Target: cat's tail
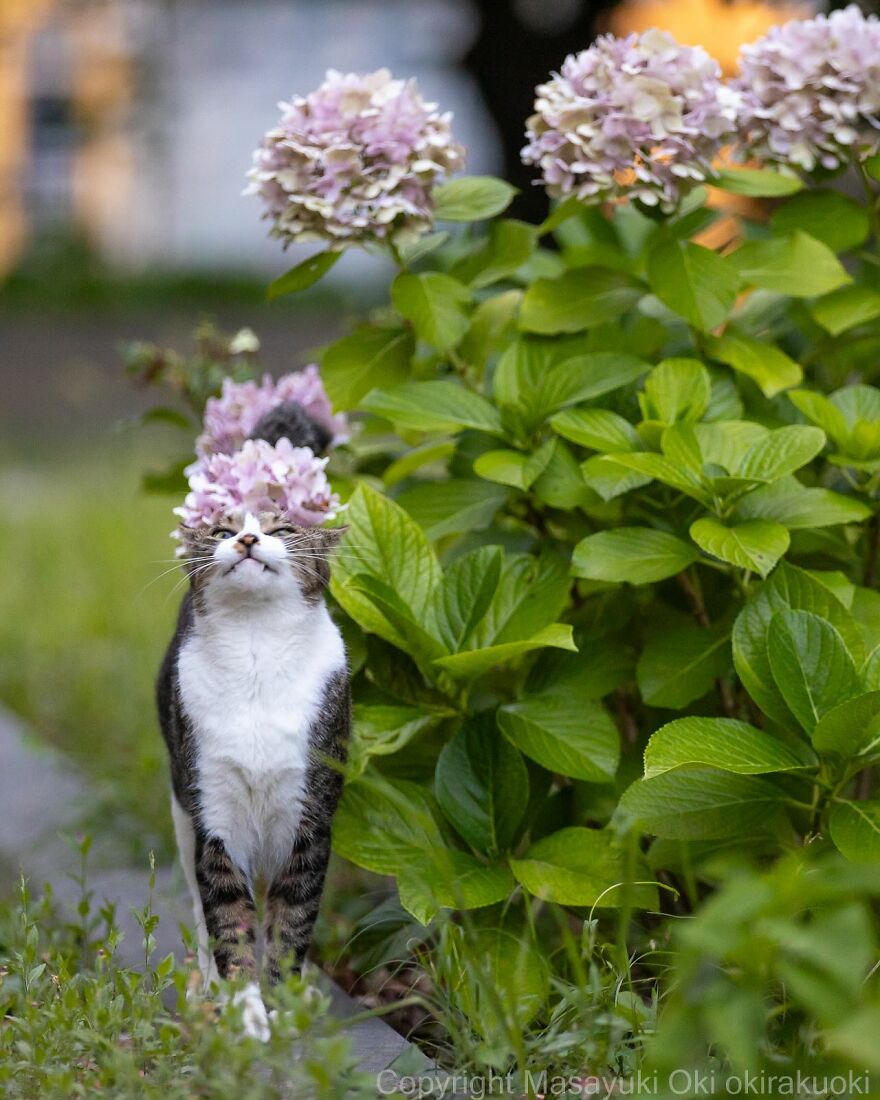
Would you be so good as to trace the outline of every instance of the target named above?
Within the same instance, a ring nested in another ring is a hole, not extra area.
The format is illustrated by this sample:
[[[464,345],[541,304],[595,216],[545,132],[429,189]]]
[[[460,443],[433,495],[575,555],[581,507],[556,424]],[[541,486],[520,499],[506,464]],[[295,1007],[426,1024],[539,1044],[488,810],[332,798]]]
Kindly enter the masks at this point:
[[[332,433],[325,427],[316,421],[296,402],[288,401],[278,405],[265,414],[258,422],[250,435],[250,439],[263,439],[274,446],[281,438],[287,438],[294,447],[309,447],[317,456],[325,452],[332,440]]]

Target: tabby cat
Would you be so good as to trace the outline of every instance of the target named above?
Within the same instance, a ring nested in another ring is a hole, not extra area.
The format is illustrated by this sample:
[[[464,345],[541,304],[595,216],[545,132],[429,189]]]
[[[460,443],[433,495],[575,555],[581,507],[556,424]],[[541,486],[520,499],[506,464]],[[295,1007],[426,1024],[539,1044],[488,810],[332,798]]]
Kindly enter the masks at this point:
[[[279,514],[228,514],[210,527],[180,528],[183,566],[189,576],[189,588],[156,684],[159,718],[171,761],[173,819],[181,861],[193,901],[201,970],[208,988],[215,977],[245,976],[246,983],[235,999],[243,1003],[244,1028],[250,1034],[267,1039],[269,1022],[260,992],[257,943],[260,939],[269,983],[278,981],[287,965],[298,970],[308,947],[321,896],[330,849],[331,820],[339,798],[351,720],[349,678],[343,641],[326,608],[322,592],[328,580],[328,557],[342,530],[295,526]],[[328,438],[296,405],[277,408],[259,422],[251,437],[323,448]],[[257,929],[256,891],[265,892],[265,926]]]

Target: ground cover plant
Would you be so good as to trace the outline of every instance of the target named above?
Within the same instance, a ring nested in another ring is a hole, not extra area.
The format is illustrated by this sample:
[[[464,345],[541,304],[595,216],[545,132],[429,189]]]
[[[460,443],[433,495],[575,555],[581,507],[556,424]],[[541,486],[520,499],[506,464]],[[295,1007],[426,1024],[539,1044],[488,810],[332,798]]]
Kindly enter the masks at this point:
[[[286,1031],[267,1044],[242,1037],[241,1008],[235,1006],[225,985],[214,1003],[189,996],[199,977],[189,964],[178,964],[172,955],[156,958],[154,935],[158,918],[151,910],[152,877],[146,885],[144,907],[136,914],[143,933],[144,964],[138,970],[118,962],[119,936],[114,909],[93,896],[85,870],[89,841],[79,844],[82,864],[81,897],[74,913],[63,917],[55,911],[50,890],[34,898],[22,879],[16,902],[0,913],[0,950],[3,956],[0,985],[3,1025],[0,1031],[0,1086],[5,1097],[63,1099],[104,1094],[122,1098],[215,1096],[341,1098],[374,1095],[371,1080],[359,1073],[339,1023],[327,1017],[328,999],[297,978],[278,990],[275,1008],[287,1021]],[[297,1036],[295,1054],[289,1037]]]
[[[353,430],[327,466],[351,527],[334,562],[331,590],[354,670],[355,736],[333,842],[339,856],[396,882],[385,913],[364,912],[347,955],[362,972],[396,962],[417,975],[440,1028],[433,1047],[451,1067],[514,1073],[527,1091],[529,1067],[604,1081],[685,1067],[714,1073],[713,1091],[738,1072],[876,1073],[879,817],[874,770],[880,756],[880,598],[877,593],[880,473],[878,135],[875,123],[880,27],[853,8],[829,18],[790,24],[744,50],[740,79],[725,85],[710,58],[656,33],[597,43],[539,88],[525,153],[558,204],[540,227],[504,216],[514,192],[502,180],[462,177],[438,183],[458,158],[446,119],[405,84],[333,74],[315,94],[292,104],[259,153],[251,179],[279,238],[328,244],[272,285],[273,296],[309,288],[354,245],[381,251],[397,265],[387,302],[320,355],[321,379],[336,413],[349,413]],[[149,485],[180,492],[204,405],[224,384],[260,376],[256,345],[242,334],[189,358],[139,348],[131,369],[172,391],[178,402],[155,414],[187,432],[180,461]],[[792,93],[785,73],[805,66],[807,94]],[[382,186],[365,186],[383,156],[394,165]]]

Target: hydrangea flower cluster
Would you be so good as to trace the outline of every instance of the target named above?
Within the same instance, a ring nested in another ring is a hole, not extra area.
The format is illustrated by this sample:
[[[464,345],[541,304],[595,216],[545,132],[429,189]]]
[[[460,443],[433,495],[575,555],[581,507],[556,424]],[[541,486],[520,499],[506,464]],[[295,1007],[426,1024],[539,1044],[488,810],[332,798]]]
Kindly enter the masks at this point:
[[[328,459],[316,457],[309,448],[295,447],[284,437],[274,446],[263,440],[248,440],[233,454],[218,453],[202,456],[186,470],[191,487],[182,507],[174,509],[183,526],[193,527],[212,524],[228,513],[243,512],[277,511],[301,526],[316,526],[335,517],[339,504],[338,496],[332,492],[325,470]]]
[[[395,80],[385,68],[366,75],[344,74],[330,69],[323,84],[310,94],[280,105],[284,112],[278,126],[269,131],[255,153],[246,193],[259,194],[273,223],[271,234],[285,242],[329,241],[334,248],[388,238],[401,242],[423,233],[432,226],[432,189],[437,182],[463,164],[463,149],[453,141],[450,114],[439,114],[436,104],[423,101],[414,80]]]
[[[527,140],[522,156],[524,163],[539,166],[548,192],[555,197],[574,195],[587,202],[634,198],[667,211],[674,209],[692,184],[712,177],[712,163],[723,145],[736,131],[740,95],[722,81],[720,67],[702,48],[683,46],[665,32],[653,30],[623,38],[602,35],[591,47],[566,59],[559,74],[536,89],[535,113],[527,122]]]
[[[766,161],[794,164],[809,172],[819,165],[832,170],[855,155],[862,159],[880,150],[880,19],[864,15],[854,3],[842,10],[807,20],[794,21],[775,27],[761,39],[741,49],[740,76],[736,83],[743,96],[741,128],[745,152]]]
[[[317,422],[333,434],[333,446],[348,440],[348,425],[344,415],[334,415],[317,366],[312,364],[299,371],[289,373],[276,381],[267,373],[260,382],[253,381],[235,382],[229,378],[224,379],[221,396],[207,399],[204,415],[204,429],[196,443],[196,451],[201,457],[217,453],[230,454],[239,448],[250,435],[260,419],[273,408],[284,402],[296,402]]]

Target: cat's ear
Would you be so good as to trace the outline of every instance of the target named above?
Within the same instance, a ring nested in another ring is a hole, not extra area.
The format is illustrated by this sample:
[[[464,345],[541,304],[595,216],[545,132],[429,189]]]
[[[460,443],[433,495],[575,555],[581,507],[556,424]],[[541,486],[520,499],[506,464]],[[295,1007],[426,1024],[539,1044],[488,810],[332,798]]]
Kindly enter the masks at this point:
[[[344,525],[331,528],[320,528],[320,533],[324,546],[329,549],[335,548],[344,536],[350,529],[350,525]]]

